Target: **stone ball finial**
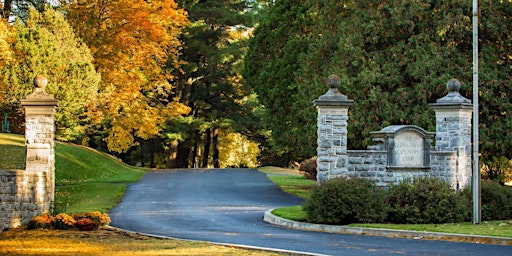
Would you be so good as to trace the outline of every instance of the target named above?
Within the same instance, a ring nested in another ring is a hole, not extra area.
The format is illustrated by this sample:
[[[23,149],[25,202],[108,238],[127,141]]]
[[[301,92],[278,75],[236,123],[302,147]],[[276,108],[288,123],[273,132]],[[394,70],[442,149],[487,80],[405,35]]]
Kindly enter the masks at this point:
[[[341,84],[341,78],[336,75],[331,75],[327,77],[326,82],[327,87],[330,88],[330,89],[339,87]]]
[[[457,79],[453,78],[449,80],[446,85],[449,92],[459,92],[460,88],[461,88],[461,84]]]
[[[459,104],[462,103],[466,104],[466,103],[470,104],[471,100],[467,99],[460,94],[459,91],[461,87],[461,83],[456,79],[454,78],[449,80],[446,84],[448,91],[449,91],[447,95],[437,100],[436,102],[439,103]]]
[[[47,86],[48,81],[47,80],[43,75],[36,75],[36,76],[33,81],[35,87],[38,88],[42,89],[44,91],[46,86]]]

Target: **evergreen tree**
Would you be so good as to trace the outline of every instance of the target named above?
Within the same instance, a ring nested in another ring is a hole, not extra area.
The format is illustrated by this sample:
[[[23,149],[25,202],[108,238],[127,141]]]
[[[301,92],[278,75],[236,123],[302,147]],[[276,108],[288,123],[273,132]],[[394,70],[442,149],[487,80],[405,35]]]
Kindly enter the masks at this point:
[[[301,135],[298,131],[303,126],[308,126],[312,124],[310,120],[305,120],[295,112],[294,106],[297,101],[305,101],[297,95],[298,84],[296,79],[302,71],[299,61],[301,55],[306,53],[309,42],[311,23],[311,15],[307,9],[308,1],[282,0],[270,5],[262,15],[261,21],[255,30],[254,36],[250,41],[249,48],[246,55],[244,74],[245,82],[257,93],[259,102],[264,106],[263,119],[264,128],[272,133],[268,147],[287,163],[290,159],[305,157],[310,153],[302,144]]]
[[[349,148],[364,148],[371,143],[369,133],[391,124],[413,124],[432,131],[435,129],[433,112],[428,105],[446,94],[445,84],[452,77],[458,78],[463,84],[461,92],[466,98],[471,98],[472,65],[472,46],[471,3],[462,1],[354,1],[314,0],[302,5],[302,13],[312,21],[308,24],[298,17],[288,24],[309,25],[307,50],[299,55],[293,76],[289,75],[257,80],[260,98],[267,97],[275,99],[261,100],[274,116],[274,120],[288,118],[288,124],[276,124],[278,129],[291,131],[289,139],[272,138],[280,147],[292,152],[297,149],[305,154],[295,154],[297,158],[307,155],[314,156],[316,145],[316,112],[310,103],[328,90],[322,83],[329,74],[336,74],[342,78],[342,87],[340,91],[355,101],[350,109],[349,132]],[[487,0],[480,4],[480,94],[481,148],[485,156],[498,154],[512,157],[512,151],[507,147],[512,141],[512,121],[508,117],[512,107],[510,100],[512,49],[510,34],[502,32],[512,28],[512,2]],[[246,65],[256,66],[253,72],[247,72],[246,80],[255,81],[260,77],[269,77],[265,67],[273,65],[287,47],[295,45],[291,39],[283,45],[281,39],[274,39],[274,29],[257,29],[249,51],[256,53],[247,57]],[[275,94],[275,84],[295,85],[297,97],[292,98],[286,93]],[[286,114],[278,112],[271,101],[290,99],[291,109]],[[276,49],[264,59],[257,55],[258,51],[275,45]],[[273,66],[273,73],[285,72],[291,65]],[[288,1],[276,1],[276,6]],[[267,37],[268,41],[258,40]]]
[[[75,37],[73,31],[64,18],[62,14],[49,7],[41,13],[34,9],[30,9],[25,23],[18,21],[15,26],[16,35],[11,47],[14,53],[14,60],[0,68],[0,80],[6,89],[3,96],[2,108],[10,112],[15,120],[24,120],[19,100],[24,98],[33,91],[33,79],[38,74],[44,75],[49,81],[46,91],[52,95],[61,102],[56,112],[57,135],[59,139],[70,140],[84,139],[85,132],[92,121],[88,107],[92,106],[96,99],[100,76],[96,72],[92,63],[93,59],[88,47]],[[14,125],[20,127],[15,122]]]
[[[247,19],[248,2],[239,0],[209,1],[184,1],[180,3],[188,12],[191,23],[186,29],[183,37],[184,43],[183,54],[180,59],[187,63],[181,66],[183,72],[177,75],[176,95],[180,98],[181,102],[192,108],[189,117],[173,120],[169,122],[166,135],[168,152],[170,156],[169,167],[189,167],[194,166],[207,167],[212,165],[217,168],[221,166],[220,159],[219,135],[235,132],[251,135],[255,129],[256,124],[252,120],[251,110],[247,104],[249,93],[240,81],[240,67],[248,33],[251,19]]]

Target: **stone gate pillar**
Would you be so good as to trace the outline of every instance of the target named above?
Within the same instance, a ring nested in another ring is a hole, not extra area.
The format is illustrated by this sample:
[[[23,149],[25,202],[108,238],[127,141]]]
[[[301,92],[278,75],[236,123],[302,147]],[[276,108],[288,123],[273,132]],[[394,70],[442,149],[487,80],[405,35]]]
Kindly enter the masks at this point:
[[[48,190],[46,194],[48,198],[42,199],[47,203],[49,208],[54,199],[55,177],[55,169],[54,165],[55,161],[54,144],[55,131],[54,120],[54,115],[55,109],[58,105],[58,100],[54,99],[53,96],[46,93],[45,88],[47,84],[47,80],[44,76],[38,75],[34,78],[35,91],[26,97],[26,99],[21,100],[21,104],[24,108],[25,112],[25,141],[26,148],[25,171],[46,172],[46,187]]]
[[[335,75],[331,75],[326,79],[326,84],[329,89],[328,92],[318,98],[314,103],[318,111],[317,128],[317,157],[317,181],[322,182],[333,177],[345,175],[347,172],[348,159],[347,150],[347,132],[348,110],[353,103],[348,97],[339,92],[337,88],[341,83],[340,78]]]
[[[436,115],[436,140],[435,147],[437,151],[455,151],[457,154],[456,168],[452,171],[450,184],[457,189],[461,189],[470,184],[472,171],[471,164],[472,155],[471,146],[471,138],[472,116],[473,105],[471,101],[459,94],[460,87],[460,83],[457,79],[452,79],[447,82],[447,88],[449,92],[446,96],[437,100],[436,103],[430,104]]]

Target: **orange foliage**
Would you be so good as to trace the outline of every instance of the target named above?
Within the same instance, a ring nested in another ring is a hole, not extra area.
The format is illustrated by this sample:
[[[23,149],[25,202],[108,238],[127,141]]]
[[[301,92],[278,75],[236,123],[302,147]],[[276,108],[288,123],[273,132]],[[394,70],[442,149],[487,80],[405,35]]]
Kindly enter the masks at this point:
[[[183,9],[179,9],[176,3],[172,0],[155,0],[151,1],[137,0],[74,0],[67,7],[69,23],[75,28],[76,32],[89,46],[95,58],[95,64],[98,71],[102,74],[104,100],[100,108],[112,127],[106,139],[109,149],[120,152],[125,151],[135,144],[135,137],[147,139],[158,134],[160,130],[159,125],[172,117],[186,113],[188,108],[169,98],[168,92],[172,89],[169,82],[173,77],[163,68],[170,64],[173,68],[178,69],[180,64],[178,58],[181,47],[181,43],[178,38],[184,26],[188,24],[187,14]]]

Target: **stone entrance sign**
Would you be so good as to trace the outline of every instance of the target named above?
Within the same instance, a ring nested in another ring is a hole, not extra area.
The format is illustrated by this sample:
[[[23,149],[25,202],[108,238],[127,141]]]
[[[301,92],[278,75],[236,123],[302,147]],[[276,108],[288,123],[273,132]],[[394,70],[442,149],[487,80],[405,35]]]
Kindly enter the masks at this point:
[[[379,131],[371,132],[374,144],[369,146],[364,150],[349,150],[347,144],[348,132],[349,108],[354,102],[337,90],[341,84],[341,78],[331,74],[326,81],[329,91],[314,101],[318,113],[317,128],[318,141],[317,154],[317,179],[319,183],[335,177],[367,178],[375,181],[377,185],[385,187],[418,177],[437,177],[446,181],[455,189],[461,189],[468,185],[471,177],[471,116],[473,107],[470,101],[459,94],[460,82],[455,79],[449,80],[447,84],[448,94],[430,105],[436,115],[436,132],[427,132],[418,126],[410,125],[394,125],[386,127]],[[431,145],[435,136],[435,148]]]
[[[384,128],[381,130],[371,134],[376,138],[380,138],[384,139],[384,148],[387,152],[388,168],[408,168],[412,169],[421,168],[430,168],[430,149],[434,133],[427,132],[419,127],[411,125],[393,125]]]

